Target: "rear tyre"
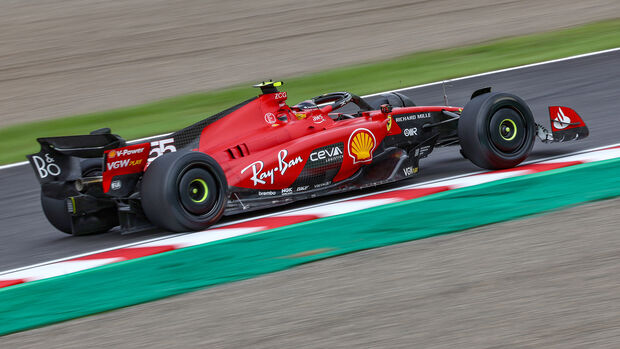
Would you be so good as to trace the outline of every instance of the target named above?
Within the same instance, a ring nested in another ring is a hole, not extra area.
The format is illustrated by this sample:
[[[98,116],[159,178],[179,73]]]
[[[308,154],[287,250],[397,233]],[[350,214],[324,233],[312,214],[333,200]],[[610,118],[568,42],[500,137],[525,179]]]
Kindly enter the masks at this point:
[[[50,224],[60,231],[67,234],[71,234],[75,236],[95,234],[105,232],[119,223],[116,214],[116,208],[107,208],[97,212],[88,215],[76,217],[75,223],[72,216],[68,211],[66,198],[59,198],[46,196],[42,191],[40,197],[43,211]],[[94,176],[101,176],[102,158],[90,158],[84,159],[80,162],[81,172],[83,177]],[[73,195],[79,195],[77,191]],[[73,231],[74,224],[76,231]]]
[[[45,195],[41,191],[41,205],[44,213],[47,219],[54,227],[60,231],[68,234],[72,234],[71,216],[67,209],[66,204],[64,199],[58,199],[49,197]]]
[[[535,123],[530,109],[522,99],[513,94],[501,93],[486,93],[473,98],[465,107],[459,120],[458,129],[458,135],[463,155],[478,166],[487,169],[502,169],[514,167],[527,158],[534,144],[535,130]]]
[[[141,187],[141,203],[145,214],[150,221],[160,228],[176,232],[204,230],[218,221],[224,213],[227,200],[227,193],[228,187],[224,172],[214,159],[201,152],[186,151],[166,154],[153,161],[143,176]]]

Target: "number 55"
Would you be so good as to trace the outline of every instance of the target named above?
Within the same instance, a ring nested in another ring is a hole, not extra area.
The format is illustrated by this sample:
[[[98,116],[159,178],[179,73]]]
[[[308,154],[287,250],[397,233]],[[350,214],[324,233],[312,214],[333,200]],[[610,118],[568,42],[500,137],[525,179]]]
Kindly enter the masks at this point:
[[[174,152],[177,150],[173,143],[175,139],[171,138],[151,142],[151,150],[149,154],[148,162],[149,164],[158,157],[165,153]]]

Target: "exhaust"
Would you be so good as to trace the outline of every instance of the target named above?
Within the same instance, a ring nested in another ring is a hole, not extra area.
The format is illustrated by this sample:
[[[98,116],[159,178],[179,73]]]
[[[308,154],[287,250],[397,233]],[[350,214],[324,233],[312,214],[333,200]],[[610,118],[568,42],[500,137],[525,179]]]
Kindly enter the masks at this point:
[[[91,177],[86,177],[77,179],[74,184],[77,191],[81,193],[85,192],[88,187],[94,184],[103,182],[102,181],[102,176],[95,176]]]

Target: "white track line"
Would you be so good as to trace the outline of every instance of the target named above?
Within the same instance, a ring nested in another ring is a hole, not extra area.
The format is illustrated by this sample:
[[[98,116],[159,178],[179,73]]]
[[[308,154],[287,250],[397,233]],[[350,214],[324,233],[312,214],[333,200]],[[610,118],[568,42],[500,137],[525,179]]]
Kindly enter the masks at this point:
[[[324,206],[333,205],[342,202],[393,191],[404,189],[432,187],[434,183],[445,182],[464,183],[458,180],[465,177],[488,172],[489,171],[475,171],[468,173],[426,181],[409,185],[366,193],[306,206],[232,221],[212,226],[210,231],[217,235],[217,241],[221,238],[223,233],[226,237],[232,237],[245,234],[257,228],[244,228],[224,229],[227,226],[267,217],[280,216],[288,216],[309,213],[321,214],[324,210]],[[166,241],[176,245],[177,240],[187,240],[186,235],[196,234],[195,232],[185,233],[171,234],[166,236],[139,241],[65,257],[36,264],[25,266],[3,271],[0,271],[0,276],[25,270],[52,264],[103,252],[136,246],[158,246],[162,245],[158,241]],[[524,162],[524,165],[542,162],[548,162],[560,158],[564,161],[580,154],[592,152],[607,148],[620,146],[620,143],[618,143],[555,156]],[[210,235],[196,235],[196,238],[208,242],[216,238]],[[606,153],[604,158],[613,157],[620,149],[613,149]],[[591,160],[601,160],[601,157],[596,157]],[[365,207],[359,207],[356,209],[362,209]]]
[[[363,96],[361,97],[369,97],[379,95],[383,93],[397,92],[406,90],[426,87],[440,84],[444,82],[448,82],[457,81],[474,78],[495,74],[517,70],[530,68],[543,65],[550,64],[593,56],[603,54],[620,51],[620,47],[605,50],[582,54],[546,61],[519,66],[501,69],[493,71],[475,74],[461,77],[443,80],[425,84],[408,87],[405,87],[393,90],[371,94]]]
[[[20,166],[28,164],[28,161],[21,161],[23,162],[19,162],[5,165],[0,166],[0,170],[2,170],[6,169]]]
[[[474,78],[521,69],[525,69],[538,66],[572,60],[603,54],[620,51],[620,47],[610,49],[577,55],[546,61],[508,68],[482,73],[465,76],[446,80],[438,81],[430,83],[401,88],[362,96],[362,98],[376,96],[384,93],[397,92],[431,86],[443,83],[445,81],[457,81]],[[11,168],[28,164],[28,161],[21,162],[10,164],[0,166],[0,170]],[[129,142],[133,142],[151,139],[171,134],[169,133],[137,139]]]

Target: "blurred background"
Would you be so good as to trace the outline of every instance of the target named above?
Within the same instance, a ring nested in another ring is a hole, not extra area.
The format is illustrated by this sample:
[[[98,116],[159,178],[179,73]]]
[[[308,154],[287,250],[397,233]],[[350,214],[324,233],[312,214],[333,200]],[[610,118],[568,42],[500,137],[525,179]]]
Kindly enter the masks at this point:
[[[244,0],[215,1],[211,0],[131,0],[117,1],[95,0],[57,0],[15,1],[0,1],[0,127],[22,122],[87,113],[143,103],[181,94],[209,90],[268,79],[283,79],[295,75],[397,56],[417,51],[465,45],[497,38],[564,28],[602,19],[617,17],[620,13],[620,2],[616,0],[579,1],[575,0],[481,0],[473,1],[439,0],[433,1],[413,0],[358,1],[344,0],[291,1],[285,0],[256,1]]]

